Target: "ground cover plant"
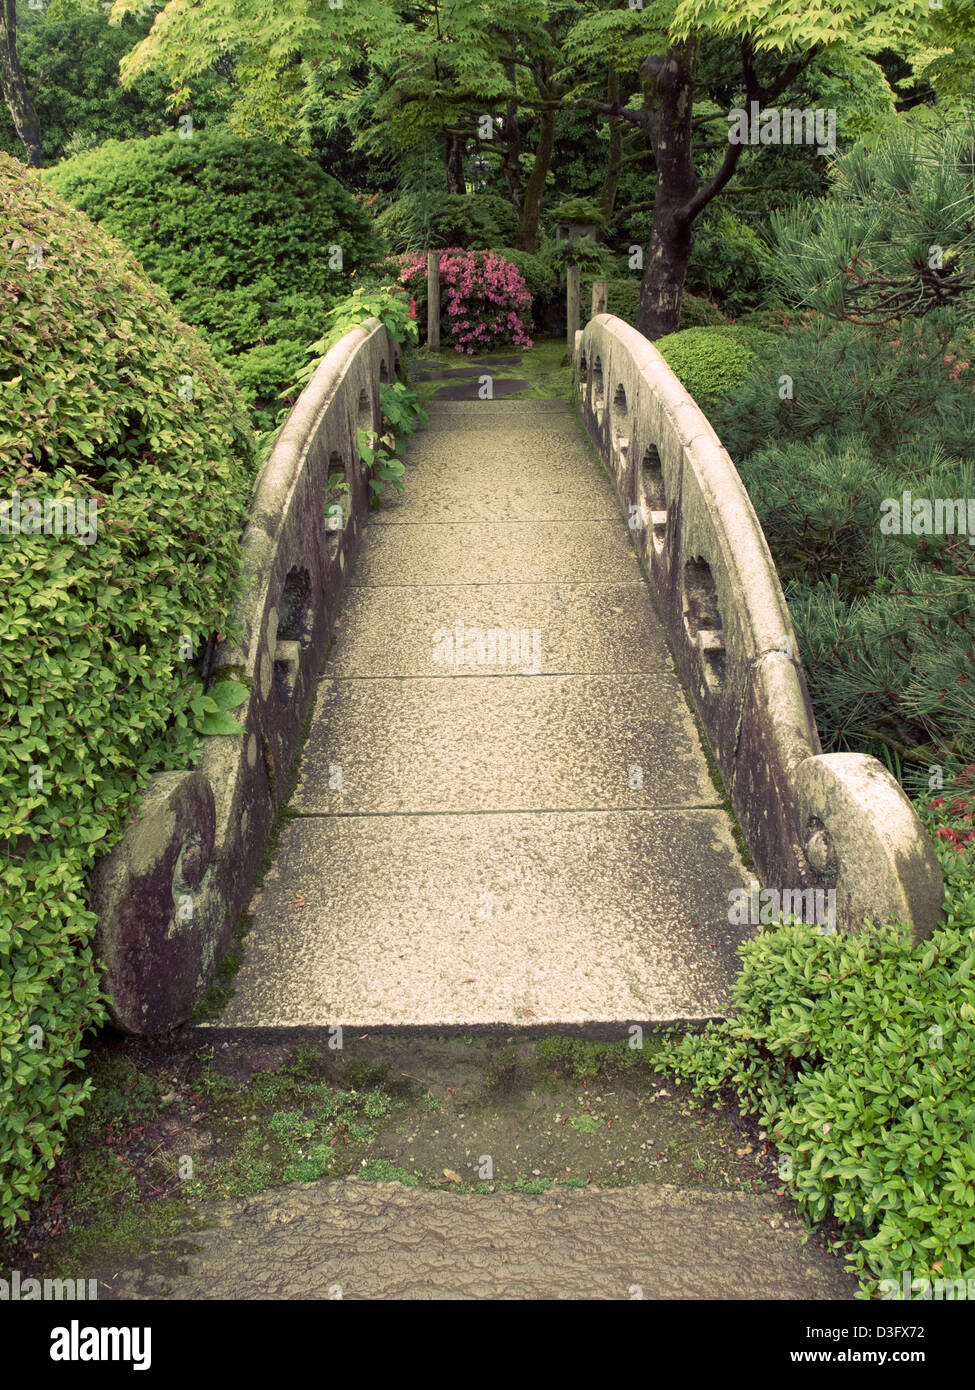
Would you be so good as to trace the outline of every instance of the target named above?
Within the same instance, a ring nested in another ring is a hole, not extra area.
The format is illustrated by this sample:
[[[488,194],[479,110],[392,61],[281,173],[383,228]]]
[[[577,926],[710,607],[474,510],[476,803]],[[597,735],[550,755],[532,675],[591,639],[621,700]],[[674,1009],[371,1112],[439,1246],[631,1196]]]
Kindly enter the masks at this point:
[[[87,1092],[86,1082],[69,1073],[83,1054],[85,1033],[105,1015],[95,960],[89,877],[95,858],[119,838],[135,800],[153,772],[191,764],[202,720],[200,662],[212,634],[228,632],[239,562],[239,538],[255,464],[250,426],[228,375],[125,249],[7,155],[0,155],[0,268],[5,330],[0,340],[0,482],[6,499],[42,497],[66,501],[74,530],[17,529],[6,510],[0,572],[5,597],[0,624],[0,689],[4,698],[0,743],[2,893],[0,916],[0,1223],[9,1227],[26,1209]]]
[[[909,932],[888,924],[873,924],[861,934],[827,934],[805,924],[772,926],[742,948],[743,968],[735,986],[735,1013],[729,1020],[674,1040],[658,1061],[674,1074],[690,1081],[696,1096],[731,1092],[772,1136],[780,1156],[779,1171],[802,1211],[814,1223],[831,1216],[850,1245],[849,1267],[859,1275],[863,1294],[902,1298],[904,1270],[916,1279],[968,1279],[975,1269],[975,1149],[972,1138],[975,1108],[975,766],[961,771],[941,796],[926,799],[919,808],[937,847],[947,889],[945,922],[930,939],[915,947]]]

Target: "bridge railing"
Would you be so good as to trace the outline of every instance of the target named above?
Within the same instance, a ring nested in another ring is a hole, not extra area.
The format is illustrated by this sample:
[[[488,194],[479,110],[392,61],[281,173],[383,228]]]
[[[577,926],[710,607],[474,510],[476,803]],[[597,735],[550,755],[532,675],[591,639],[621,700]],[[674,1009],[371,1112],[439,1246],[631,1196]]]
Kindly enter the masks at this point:
[[[245,733],[204,738],[197,768],[155,776],[121,841],[97,866],[94,898],[99,921],[95,948],[104,962],[113,1021],[126,1032],[141,1034],[163,1031],[186,1021],[204,994],[236,928],[287,787],[287,782],[368,504],[368,485],[359,456],[356,430],[380,427],[379,386],[395,377],[396,351],[379,319],[372,319],[343,337],[324,358],[289,415],[254,483],[248,524],[242,538],[242,587],[235,614],[244,637],[236,647],[225,643],[215,653],[212,675],[242,681],[250,688],[246,702],[233,711]]]
[[[834,889],[837,925],[854,930],[868,917],[912,923],[918,940],[931,934],[940,916],[944,893],[936,856],[916,814],[894,778],[876,759],[851,752],[823,755],[787,605],[768,546],[744,485],[709,421],[650,342],[619,318],[600,313],[575,338],[576,386],[586,428],[614,481],[679,666],[764,887]]]

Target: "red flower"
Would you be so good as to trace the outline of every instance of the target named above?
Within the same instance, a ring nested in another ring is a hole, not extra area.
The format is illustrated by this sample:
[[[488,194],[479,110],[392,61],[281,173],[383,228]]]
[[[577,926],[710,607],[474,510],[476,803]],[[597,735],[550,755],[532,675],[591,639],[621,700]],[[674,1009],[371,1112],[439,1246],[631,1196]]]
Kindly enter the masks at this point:
[[[416,319],[416,303],[415,298],[411,297],[409,303],[409,312],[411,319]]]

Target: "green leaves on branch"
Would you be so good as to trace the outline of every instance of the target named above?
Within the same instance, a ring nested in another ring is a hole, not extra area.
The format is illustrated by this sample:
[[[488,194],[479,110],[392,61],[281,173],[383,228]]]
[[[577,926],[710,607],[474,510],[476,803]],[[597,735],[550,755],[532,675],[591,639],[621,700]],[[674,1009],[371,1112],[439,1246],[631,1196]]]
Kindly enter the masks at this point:
[[[190,707],[196,717],[195,729],[202,735],[232,735],[245,733],[245,728],[228,712],[247,700],[249,692],[247,687],[235,681],[223,681],[215,684],[205,693],[199,693],[190,702]]]
[[[876,326],[950,309],[956,320],[975,320],[975,118],[949,125],[924,119],[900,119],[889,126],[883,138],[859,145],[836,163],[829,197],[771,218],[778,256],[772,267],[786,297],[832,318]]]

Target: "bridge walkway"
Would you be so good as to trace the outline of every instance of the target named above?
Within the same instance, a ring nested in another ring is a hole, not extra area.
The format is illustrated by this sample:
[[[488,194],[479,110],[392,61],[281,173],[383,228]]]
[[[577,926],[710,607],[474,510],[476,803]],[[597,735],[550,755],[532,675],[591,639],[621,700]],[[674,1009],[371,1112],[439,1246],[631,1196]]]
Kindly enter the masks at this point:
[[[217,1027],[619,1024],[706,1018],[726,1011],[744,929],[728,922],[729,891],[749,881],[610,481],[563,401],[515,400],[432,403],[429,422],[410,442],[405,490],[371,513],[322,675],[297,784],[272,863],[250,908],[252,924],[234,994]]]

